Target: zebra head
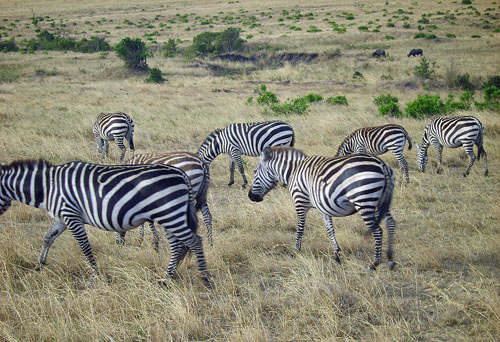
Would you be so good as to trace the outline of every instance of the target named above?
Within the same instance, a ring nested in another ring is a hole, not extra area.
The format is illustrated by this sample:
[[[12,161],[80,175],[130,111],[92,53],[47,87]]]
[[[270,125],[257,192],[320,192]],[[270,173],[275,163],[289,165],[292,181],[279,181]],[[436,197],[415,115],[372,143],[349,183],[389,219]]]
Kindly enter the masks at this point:
[[[261,158],[259,162],[256,166],[254,172],[255,173],[253,182],[248,194],[251,201],[258,202],[262,201],[265,195],[271,190],[277,186],[278,180],[277,176],[269,167],[269,162],[272,156],[272,151],[270,147],[266,147],[262,153]]]
[[[7,195],[5,191],[6,185],[7,170],[7,166],[3,163],[0,163],[0,215],[1,215],[6,211],[8,210],[11,205],[11,198]]]
[[[424,142],[421,147],[417,142],[414,142],[415,147],[416,145],[417,151],[417,159],[418,167],[421,172],[425,172],[425,169],[428,162],[427,148]]]

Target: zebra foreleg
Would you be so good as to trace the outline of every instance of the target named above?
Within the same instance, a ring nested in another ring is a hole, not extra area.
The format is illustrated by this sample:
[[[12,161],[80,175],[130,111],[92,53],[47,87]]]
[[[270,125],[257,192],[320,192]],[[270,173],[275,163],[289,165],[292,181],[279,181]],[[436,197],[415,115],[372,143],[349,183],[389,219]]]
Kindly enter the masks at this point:
[[[234,184],[234,177],[235,165],[234,161],[230,155],[229,159],[229,163],[230,179],[228,185],[229,186],[230,186]]]
[[[126,232],[116,232],[115,237],[115,241],[117,245],[122,246],[124,245],[125,241]]]
[[[436,172],[439,174],[442,172],[442,154],[443,146],[437,142],[432,142],[433,146],[436,150],[437,151],[437,155],[438,167]]]
[[[50,229],[47,233],[44,238],[43,247],[41,253],[39,257],[39,261],[40,265],[44,265],[46,262],[46,258],[49,250],[52,244],[57,237],[65,231],[67,227],[61,222],[57,219],[53,224]]]
[[[232,150],[231,153],[231,157],[233,161],[235,161],[238,167],[239,172],[243,180],[243,185],[242,183],[241,189],[244,189],[248,183],[247,179],[244,172],[243,160],[242,159],[241,152],[238,150]],[[234,182],[234,177],[233,179],[233,184]]]
[[[65,218],[66,225],[72,234],[75,238],[81,250],[94,272],[94,276],[98,274],[98,269],[97,264],[94,257],[92,253],[91,247],[85,230],[83,222],[78,218],[73,216],[69,218]]]
[[[339,264],[341,264],[340,255],[341,250],[337,243],[334,233],[334,229],[332,220],[331,216],[325,215],[323,215],[325,224],[326,226],[327,233],[332,241],[333,243],[334,248],[335,252],[335,261]]]

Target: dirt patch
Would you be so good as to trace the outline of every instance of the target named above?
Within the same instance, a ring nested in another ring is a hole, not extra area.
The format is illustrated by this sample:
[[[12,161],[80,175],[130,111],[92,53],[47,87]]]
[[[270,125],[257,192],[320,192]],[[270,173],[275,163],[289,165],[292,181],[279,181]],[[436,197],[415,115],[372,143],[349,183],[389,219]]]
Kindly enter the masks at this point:
[[[214,59],[233,62],[250,63],[262,63],[268,66],[282,66],[286,63],[291,63],[289,64],[295,65],[299,63],[310,63],[315,60],[319,57],[319,53],[281,53],[279,54],[268,55],[266,54],[256,55],[248,57],[242,55],[236,54],[227,54],[215,56],[212,58]]]

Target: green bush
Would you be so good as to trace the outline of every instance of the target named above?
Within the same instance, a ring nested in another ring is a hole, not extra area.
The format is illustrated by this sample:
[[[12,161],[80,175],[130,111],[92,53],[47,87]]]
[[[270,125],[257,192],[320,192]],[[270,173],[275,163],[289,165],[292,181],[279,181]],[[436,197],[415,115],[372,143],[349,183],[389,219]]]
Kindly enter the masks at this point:
[[[0,41],[0,50],[1,52],[5,52],[18,51],[18,48],[16,43],[14,37],[13,37],[8,40]]]
[[[109,43],[105,41],[105,37],[99,37],[93,36],[88,39],[84,38],[76,42],[73,38],[67,37],[61,37],[44,30],[39,33],[36,39],[32,39],[27,42],[27,49],[32,52],[37,50],[74,51],[86,53],[90,53],[102,51],[107,51],[111,50]]]
[[[494,76],[489,76],[487,81],[483,83],[482,87],[484,88],[488,88],[492,86],[494,86],[498,89],[500,89],[500,76],[496,75]]]
[[[397,98],[388,93],[387,95],[381,95],[374,99],[374,104],[378,106],[380,116],[389,115],[395,117],[402,117],[403,115],[399,106]]]
[[[162,48],[164,56],[167,57],[172,57],[178,52],[178,48],[176,43],[174,39],[167,39],[169,40],[165,43],[164,44]]]
[[[145,44],[140,38],[133,39],[128,37],[121,39],[121,41],[115,46],[114,50],[118,57],[122,59],[127,67],[133,69],[138,69],[147,70],[146,54],[147,52]]]
[[[484,90],[483,94],[484,98],[484,102],[475,102],[475,105],[477,109],[482,110],[493,110],[500,111],[500,89],[495,86],[492,86],[485,89]]]
[[[472,4],[472,1],[470,0],[462,0],[461,3],[462,4]]]
[[[475,86],[474,85],[470,80],[470,76],[467,72],[466,74],[458,75],[454,83],[455,83],[456,86],[464,90],[469,91],[473,91],[475,90]]]
[[[415,66],[414,75],[420,78],[424,79],[428,79],[432,77],[432,76],[435,72],[434,65],[435,67],[436,62],[430,62],[424,57],[423,56],[420,60],[420,64]]]
[[[304,97],[307,102],[309,103],[318,102],[323,100],[323,96],[316,94],[310,93]]]
[[[472,92],[467,91],[462,94],[459,102],[455,102],[455,97],[451,94],[449,94],[447,99],[443,101],[438,94],[434,95],[418,95],[417,99],[408,103],[405,112],[406,116],[408,117],[421,119],[430,116],[437,115],[441,115],[453,112],[457,110],[470,110],[473,102],[474,101]]]
[[[192,45],[190,49],[194,53],[200,55],[206,55],[210,53],[223,53],[241,50],[244,41],[240,37],[240,29],[231,27],[221,32],[204,32],[194,37]]]
[[[418,33],[414,35],[414,39],[424,38],[427,36],[423,33]]]
[[[89,39],[84,38],[79,41],[75,42],[74,50],[78,52],[89,53],[97,52],[102,51],[107,51],[111,50],[111,48],[108,42],[106,42],[104,37],[96,37],[94,36]]]
[[[267,91],[267,86],[261,83],[260,87],[255,88],[254,91],[255,94],[258,94],[258,97],[256,99],[257,104],[264,105],[269,105],[278,103],[279,101],[277,97],[273,92]]]
[[[283,104],[275,104],[270,107],[271,111],[279,115],[288,115],[293,114],[302,115],[306,112],[308,107],[308,103],[305,97],[301,97],[293,99],[289,99]]]
[[[166,80],[167,79],[163,78],[161,70],[158,68],[150,68],[149,71],[149,76],[145,81],[145,82],[150,83],[156,83],[160,84],[165,82]]]
[[[346,97],[344,96],[338,95],[340,96],[331,97],[327,98],[326,101],[331,104],[334,105],[348,105],[348,102]]]

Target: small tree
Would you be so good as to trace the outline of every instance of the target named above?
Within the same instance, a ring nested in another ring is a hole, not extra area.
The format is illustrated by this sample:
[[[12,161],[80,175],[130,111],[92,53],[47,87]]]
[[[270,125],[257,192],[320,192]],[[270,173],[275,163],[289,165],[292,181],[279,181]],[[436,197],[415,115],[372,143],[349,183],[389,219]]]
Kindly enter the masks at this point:
[[[436,62],[429,62],[425,57],[421,57],[420,64],[415,66],[415,68],[414,75],[420,78],[424,79],[428,79],[432,77],[432,76],[435,72],[434,65],[435,67]]]
[[[123,60],[128,68],[135,69],[148,70],[146,59],[147,50],[144,42],[139,38],[133,39],[126,37],[117,44],[114,49],[119,58]]]
[[[165,82],[165,80],[167,79],[163,78],[161,70],[158,68],[150,68],[149,71],[149,76],[145,81],[145,82],[150,83],[156,83],[160,84]]]

